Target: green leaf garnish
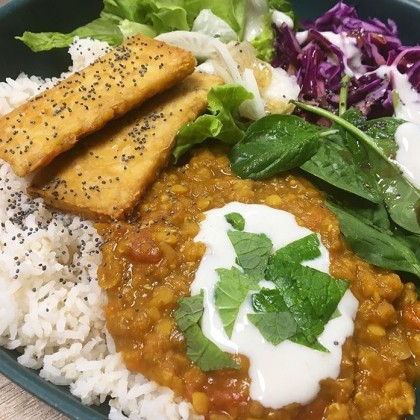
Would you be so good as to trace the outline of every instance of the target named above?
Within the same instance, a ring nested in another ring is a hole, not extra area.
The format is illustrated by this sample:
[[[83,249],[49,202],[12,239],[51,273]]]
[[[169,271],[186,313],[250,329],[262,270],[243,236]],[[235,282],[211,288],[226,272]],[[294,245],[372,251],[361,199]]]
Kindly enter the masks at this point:
[[[187,344],[187,356],[204,372],[229,368],[238,369],[239,367],[236,361],[228,354],[222,351],[211,341],[205,337],[198,325],[193,325],[184,332]]]
[[[245,220],[242,215],[239,214],[239,213],[233,212],[226,215],[225,216],[226,221],[231,224],[233,228],[239,231],[243,231],[245,226]]]
[[[208,371],[229,368],[239,369],[237,362],[228,354],[221,350],[203,334],[198,324],[202,316],[204,310],[203,301],[204,296],[202,291],[199,295],[178,299],[179,307],[174,313],[175,320],[179,328],[183,333],[185,337],[187,346],[187,356],[202,370],[206,372]]]
[[[272,313],[275,312],[283,312],[288,311],[287,305],[285,303],[281,293],[279,289],[275,288],[276,289],[263,289],[257,293],[252,295],[252,305],[255,311],[258,312]]]
[[[280,259],[274,260],[273,258],[267,268],[267,279],[274,282],[276,286],[279,290],[287,308],[294,318],[299,328],[299,333],[292,340],[308,346],[319,349],[319,344],[316,339],[323,331],[326,323],[330,320],[337,307],[338,304],[348,287],[348,282],[345,280],[333,278],[326,273],[321,272],[313,268],[296,264],[288,264]]]
[[[181,331],[186,331],[190,327],[198,323],[202,316],[204,310],[203,303],[203,292],[201,291],[198,295],[182,298],[178,300],[179,307],[174,313],[174,317],[177,324]]]
[[[260,234],[237,231],[229,231],[228,235],[237,255],[238,264],[241,266],[245,274],[263,278],[264,271],[267,265],[268,259],[272,249],[272,241],[264,234]]]
[[[270,258],[270,263],[271,265],[275,264],[275,261],[280,260],[288,262],[300,263],[304,261],[312,260],[320,256],[321,254],[319,247],[320,247],[320,242],[318,237],[316,233],[313,233],[292,242],[276,251]]]
[[[268,313],[248,314],[248,318],[259,330],[262,336],[268,341],[275,345],[279,344],[286,339],[290,339],[295,336],[298,328],[297,324],[290,312],[274,312],[272,313]]]
[[[225,330],[228,337],[231,337],[234,325],[240,308],[250,290],[258,290],[258,284],[251,278],[234,267],[233,266],[230,270],[221,268],[216,270],[220,278],[216,285],[215,292],[215,303],[218,310]]]

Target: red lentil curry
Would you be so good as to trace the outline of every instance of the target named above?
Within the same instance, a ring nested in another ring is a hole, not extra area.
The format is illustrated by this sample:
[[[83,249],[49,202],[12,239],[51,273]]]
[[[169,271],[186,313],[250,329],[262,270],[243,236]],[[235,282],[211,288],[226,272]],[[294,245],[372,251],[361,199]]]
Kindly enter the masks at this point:
[[[263,182],[239,179],[230,172],[228,158],[223,150],[202,149],[195,152],[189,162],[182,166],[166,168],[141,202],[128,223],[98,226],[107,240],[103,250],[103,262],[99,272],[100,285],[107,291],[109,302],[105,310],[108,328],[129,369],[143,373],[148,378],[173,389],[176,394],[191,400],[196,412],[214,420],[235,418],[270,419],[387,419],[400,418],[411,412],[415,403],[413,384],[420,375],[420,306],[413,283],[403,284],[397,275],[371,266],[357,258],[342,239],[336,217],[324,206],[324,195],[305,179],[291,172]],[[295,403],[274,411],[249,398],[248,359],[240,355],[234,356],[241,366],[239,370],[227,369],[204,373],[187,358],[184,337],[177,327],[173,315],[178,299],[189,295],[190,285],[205,249],[204,244],[194,242],[204,211],[223,206],[232,201],[263,204],[292,213],[299,224],[319,233],[330,254],[331,273],[334,277],[349,279],[353,293],[360,302],[354,333],[344,344],[340,375],[337,379],[326,379],[321,382],[321,390],[316,398],[305,407]]]

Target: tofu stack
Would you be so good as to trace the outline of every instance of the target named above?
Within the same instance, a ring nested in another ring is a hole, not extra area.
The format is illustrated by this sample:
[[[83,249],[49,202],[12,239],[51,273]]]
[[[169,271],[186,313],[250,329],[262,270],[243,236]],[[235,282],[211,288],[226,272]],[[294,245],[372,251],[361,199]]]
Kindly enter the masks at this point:
[[[131,211],[149,184],[154,181],[159,172],[168,162],[176,134],[181,126],[195,119],[206,110],[207,102],[207,95],[211,87],[221,83],[219,78],[198,73],[194,73],[169,90],[151,99],[147,103],[118,120],[113,121],[101,130],[93,134],[67,152],[59,156],[47,167],[38,172],[28,190],[31,195],[42,197],[46,203],[66,211],[73,212],[91,219],[103,221],[122,219]]]
[[[17,175],[22,176],[36,172],[33,183],[28,190],[31,195],[43,197],[46,202],[57,208],[97,220],[114,220],[123,218],[134,206],[147,186],[167,162],[178,129],[184,124],[193,120],[206,109],[207,94],[211,87],[221,83],[219,79],[208,75],[192,74],[196,64],[195,58],[187,51],[144,36],[135,36],[83,69],[0,118],[0,157],[11,165]],[[140,105],[147,101],[146,107]]]

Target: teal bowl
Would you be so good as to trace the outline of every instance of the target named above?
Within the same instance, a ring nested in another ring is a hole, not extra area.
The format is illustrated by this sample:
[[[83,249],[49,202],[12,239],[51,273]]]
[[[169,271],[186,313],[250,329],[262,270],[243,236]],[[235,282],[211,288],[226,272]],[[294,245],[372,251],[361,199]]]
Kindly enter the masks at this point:
[[[98,16],[102,6],[102,0],[74,0],[68,1],[46,0],[15,0],[0,8],[0,82],[9,77],[16,78],[20,71],[44,77],[58,75],[70,65],[70,58],[66,51],[60,50],[49,52],[34,53],[14,38],[26,30],[35,32],[40,31],[54,31],[69,32],[75,28],[88,22]],[[98,407],[83,406],[78,399],[72,396],[66,387],[56,386],[41,379],[35,371],[22,367],[16,360],[18,353],[0,348],[0,372],[14,382],[35,396],[73,419],[83,419],[96,420],[108,418],[108,408],[106,404]],[[403,43],[407,45],[415,45],[420,43],[420,0],[354,0],[346,3],[356,5],[361,18],[376,17],[382,20],[393,19],[398,25]],[[302,19],[314,18],[335,4],[336,0],[294,0],[293,4],[297,15]],[[420,419],[420,404],[418,404],[413,419]],[[420,391],[416,397],[420,402]]]

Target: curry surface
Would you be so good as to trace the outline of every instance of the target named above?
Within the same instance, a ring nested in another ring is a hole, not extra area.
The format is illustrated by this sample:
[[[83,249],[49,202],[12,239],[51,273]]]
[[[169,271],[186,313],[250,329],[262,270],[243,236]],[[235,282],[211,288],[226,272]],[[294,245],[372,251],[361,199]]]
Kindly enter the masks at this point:
[[[197,412],[213,420],[229,418],[276,419],[389,419],[401,417],[412,411],[414,404],[413,382],[420,376],[420,310],[414,285],[402,283],[398,276],[372,267],[354,256],[342,239],[336,217],[324,206],[324,195],[303,178],[293,174],[287,174],[264,181],[241,180],[231,173],[227,157],[223,150],[202,149],[195,152],[189,163],[179,167],[167,167],[144,198],[129,223],[98,226],[107,240],[103,250],[103,262],[99,271],[100,285],[107,290],[109,301],[106,311],[107,325],[128,368],[142,373],[148,378],[173,389],[176,393],[190,400]],[[330,254],[332,276],[350,280],[352,291],[360,302],[354,333],[344,344],[340,378],[324,380],[317,398],[307,406],[293,404],[279,410],[267,409],[249,398],[248,360],[242,356],[235,356],[242,367],[238,370],[224,370],[204,373],[187,358],[185,341],[172,316],[178,299],[189,295],[189,288],[206,246],[194,241],[204,211],[223,206],[232,201],[263,204],[293,213],[299,224],[319,233]]]

